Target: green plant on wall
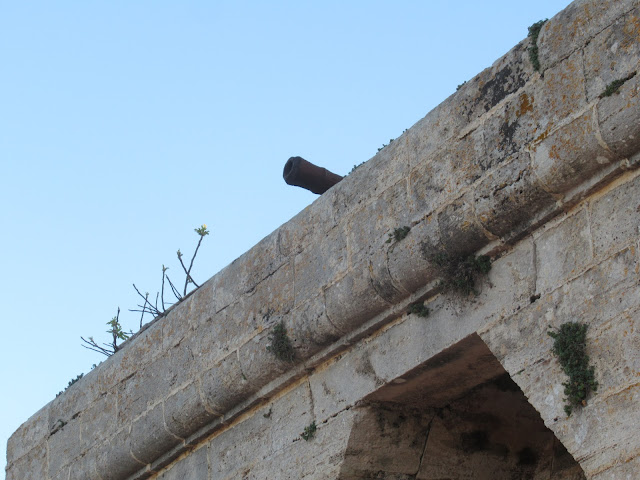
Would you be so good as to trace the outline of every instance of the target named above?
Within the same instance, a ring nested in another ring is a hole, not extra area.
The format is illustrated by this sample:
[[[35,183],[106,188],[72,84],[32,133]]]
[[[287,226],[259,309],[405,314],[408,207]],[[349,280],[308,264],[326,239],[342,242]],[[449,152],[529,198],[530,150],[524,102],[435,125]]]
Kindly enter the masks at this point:
[[[308,441],[312,439],[315,435],[317,429],[315,421],[313,421],[309,426],[305,427],[303,432],[300,436],[306,441]]]
[[[549,331],[548,335],[555,339],[552,351],[558,358],[564,372],[569,378],[568,382],[563,382],[566,405],[564,409],[569,417],[575,408],[586,405],[586,399],[591,391],[596,391],[598,387],[594,372],[594,367],[589,365],[589,358],[586,352],[586,340],[587,324],[572,322],[564,323],[557,331]]]
[[[287,334],[286,328],[283,322],[281,322],[275,326],[268,336],[272,344],[266,347],[274,356],[280,360],[288,362],[293,362],[295,358],[295,352],[292,344]]]
[[[529,58],[532,64],[535,71],[540,71],[541,65],[540,65],[538,53],[539,53],[537,43],[538,37],[543,26],[547,22],[548,18],[537,22],[528,27],[528,36],[531,40],[531,45],[528,50],[529,54]]]
[[[441,278],[441,285],[446,290],[452,290],[465,295],[473,294],[478,296],[479,292],[476,288],[476,284],[479,278],[488,274],[491,269],[491,262],[490,257],[484,255],[478,256],[471,255],[465,256],[454,256],[444,253],[439,253],[431,256],[431,261],[436,267]]]
[[[404,227],[395,228],[394,231],[388,234],[389,238],[387,239],[385,243],[397,242],[406,238],[412,228],[408,226],[402,226]]]

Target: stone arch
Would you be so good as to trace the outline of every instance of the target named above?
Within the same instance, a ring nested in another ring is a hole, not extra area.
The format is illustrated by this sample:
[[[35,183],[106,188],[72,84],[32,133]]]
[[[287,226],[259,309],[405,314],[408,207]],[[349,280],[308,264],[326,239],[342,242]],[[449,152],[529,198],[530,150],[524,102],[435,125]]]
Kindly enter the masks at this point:
[[[406,480],[443,480],[447,479],[504,480],[526,479],[577,480],[585,478],[583,470],[543,421],[538,413],[478,335],[474,334],[457,343],[409,372],[375,391],[360,403],[339,476],[340,480],[381,479]]]

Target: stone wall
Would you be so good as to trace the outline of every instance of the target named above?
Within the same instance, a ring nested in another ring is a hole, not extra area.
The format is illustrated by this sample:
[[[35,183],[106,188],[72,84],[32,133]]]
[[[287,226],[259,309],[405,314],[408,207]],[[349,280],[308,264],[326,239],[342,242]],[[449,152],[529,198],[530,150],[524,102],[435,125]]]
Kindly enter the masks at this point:
[[[349,176],[214,277],[169,312],[148,325],[115,354],[26,421],[8,442],[7,479],[69,479],[376,478],[582,478],[632,478],[640,468],[638,450],[640,347],[636,329],[640,316],[640,79],[640,63],[640,1],[576,1],[544,25],[537,42],[541,71],[534,71],[529,57],[530,39],[525,39]],[[568,321],[589,323],[588,348],[600,387],[570,418],[563,412],[563,372],[551,352],[552,339],[545,332]],[[474,253],[490,254],[494,265],[487,279],[477,285],[479,295],[461,295],[443,287],[433,255],[460,256]],[[297,354],[294,363],[279,361],[268,349],[274,327],[283,322]],[[424,302],[432,313],[426,318],[405,312],[414,302]],[[602,96],[608,84],[626,78],[615,95]],[[411,227],[405,239],[388,241],[396,228]],[[300,437],[313,422],[317,429],[313,438]]]

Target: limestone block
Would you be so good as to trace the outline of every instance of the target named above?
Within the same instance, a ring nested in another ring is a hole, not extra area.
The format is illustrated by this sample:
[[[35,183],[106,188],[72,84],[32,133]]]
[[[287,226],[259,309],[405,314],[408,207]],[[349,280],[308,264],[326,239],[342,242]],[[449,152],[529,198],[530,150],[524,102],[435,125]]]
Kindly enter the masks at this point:
[[[285,324],[287,332],[298,358],[306,359],[340,338],[343,334],[329,320],[325,311],[324,296],[321,294],[296,307],[291,313]]]
[[[618,462],[605,470],[592,475],[591,480],[634,480],[637,478],[637,474],[640,470],[640,455],[636,455],[631,458]]]
[[[259,387],[250,383],[247,376],[243,373],[238,356],[237,352],[233,352],[211,368],[202,373],[199,378],[202,397],[208,409],[221,415],[237,404],[252,393],[258,390]]]
[[[471,122],[481,117],[497,105],[508,96],[518,91],[530,80],[534,72],[528,57],[528,41],[522,41],[494,63],[491,67],[486,69],[462,86],[454,96],[461,99],[461,109],[467,120]]]
[[[14,461],[9,457],[6,472],[6,480],[44,479],[48,478],[46,469],[47,461],[47,448],[43,442],[18,459]]]
[[[602,98],[597,106],[599,122],[603,140],[613,152],[623,158],[631,156],[640,150],[640,75],[637,74],[621,86],[617,94]]]
[[[306,249],[321,244],[325,234],[337,226],[336,215],[334,211],[334,203],[336,199],[336,188],[332,188],[319,197],[312,203],[278,229],[278,246],[280,255],[289,258],[293,257]],[[352,178],[345,178],[340,184],[344,182],[353,182]]]
[[[140,417],[133,421],[130,434],[131,450],[132,455],[138,460],[147,464],[152,462],[171,448],[181,443],[180,439],[170,433],[165,427],[163,404],[159,403],[146,412]]]
[[[475,182],[489,166],[485,153],[484,128],[478,127],[461,139],[454,142],[448,143],[430,157],[416,166],[411,172],[409,178],[410,197],[408,205],[411,223],[419,221],[431,214],[442,205],[459,197],[461,189]]]
[[[210,316],[213,311],[219,311],[236,300],[242,295],[255,289],[257,285],[276,271],[287,261],[287,257],[280,254],[279,232],[275,231],[263,239],[257,244],[218,273],[210,280],[211,284],[207,286],[209,292],[215,292],[212,298],[204,292],[202,299],[205,303],[201,308],[194,304],[194,314],[201,310],[205,319]],[[210,302],[214,302],[212,307]]]
[[[261,330],[280,322],[290,311],[294,305],[294,264],[290,262],[283,265],[269,277],[258,283],[254,289],[241,296],[238,306],[243,316],[248,320],[247,324],[234,322],[239,327],[237,332],[230,332],[231,337],[229,341],[237,345],[232,339],[251,337]]]
[[[260,464],[268,457],[271,440],[270,419],[263,416],[268,413],[268,409],[263,408],[245,420],[234,424],[232,428],[226,430],[213,438],[209,443],[209,452],[210,478],[215,479],[227,479],[242,478],[249,473],[253,467]]]
[[[478,221],[473,207],[474,203],[472,193],[468,193],[446,206],[437,216],[441,242],[446,252],[451,255],[467,255],[475,252],[488,243],[489,239]]]
[[[627,248],[615,254],[591,268],[582,275],[562,287],[560,294],[556,299],[553,310],[554,314],[561,318],[569,319],[573,318],[588,322],[595,326],[619,315],[625,311],[636,307],[640,302],[640,264],[634,248]]]
[[[60,420],[66,422],[77,416],[81,412],[90,404],[106,391],[106,386],[103,382],[99,371],[96,369],[91,371],[76,382],[59,395],[50,403],[48,408],[49,416],[48,423],[49,427],[49,431],[53,430]]]
[[[113,392],[108,392],[85,409],[79,417],[82,442],[85,448],[99,443],[115,434],[117,426],[116,394]]]
[[[407,205],[407,190],[406,181],[403,179],[388,188],[352,214],[349,218],[345,229],[351,265],[364,255],[371,253],[371,250],[377,248],[389,238],[388,234],[393,232],[395,228],[400,228],[409,224],[409,219]]]
[[[145,466],[144,464],[136,460],[131,454],[131,442],[132,438],[130,434],[129,427],[121,430],[105,442],[99,445],[96,460],[96,472],[101,480],[120,480],[131,475]]]
[[[295,293],[295,305],[303,303],[309,298],[317,296],[321,292],[321,288],[337,277],[346,272],[348,266],[347,249],[347,237],[344,222],[325,233],[323,241],[313,246],[312,250],[306,249],[296,256],[293,263],[295,282],[290,282],[294,285]]]
[[[339,356],[337,360],[319,370],[309,379],[313,398],[314,410],[314,416],[317,424],[342,411],[350,408],[359,400],[383,384],[384,380],[378,377],[373,368],[369,353],[360,345]]]
[[[348,274],[325,289],[326,313],[331,323],[344,332],[349,332],[356,328],[389,305],[386,301],[377,294],[371,280],[370,264],[367,258],[352,266]]]
[[[640,421],[640,410],[636,407],[640,401],[640,386],[635,385],[615,394],[605,397],[599,394],[590,399],[586,407],[571,416],[557,435],[567,449],[581,465],[587,475],[594,473],[609,465],[614,465],[623,462],[636,454],[640,446],[637,434],[637,426]]]
[[[157,480],[184,480],[188,479],[207,480],[211,478],[209,475],[208,454],[208,447],[205,446],[193,451],[187,456],[157,476]]]
[[[402,136],[400,138],[392,142],[372,158],[349,175],[328,192],[327,200],[331,202],[335,221],[337,222],[354,211],[361,208],[373,199],[377,198],[386,190],[406,177],[408,170],[408,161],[399,160],[405,158],[408,147],[408,137]]]
[[[67,420],[66,424],[57,430],[48,438],[47,447],[49,456],[48,469],[51,475],[56,474],[63,467],[67,465],[81,454],[86,448],[81,439],[81,421],[78,417]]]
[[[167,316],[159,320],[162,331],[162,340],[159,351],[167,351],[181,342],[184,338],[188,336],[195,326],[194,317],[191,313],[194,297],[201,295],[205,295],[205,293],[210,287],[211,281],[204,283],[200,288],[177,305],[171,309]]]
[[[499,237],[513,237],[515,232],[527,231],[536,218],[533,214],[549,208],[555,203],[554,198],[542,188],[532,173],[530,155],[526,151],[514,155],[512,159],[493,171],[481,181],[474,193],[474,207],[478,220],[489,232]]]
[[[595,125],[592,111],[588,111],[580,117],[552,133],[536,146],[533,156],[533,166],[535,174],[550,192],[562,194],[582,183],[611,162],[616,158],[610,151],[602,146],[598,139],[598,132]]]
[[[97,461],[99,454],[96,446],[86,451],[83,455],[70,465],[70,473],[69,480],[74,480],[78,479],[87,480],[102,480],[97,473]]]
[[[169,354],[165,353],[153,362],[139,369],[137,373],[120,383],[117,388],[117,422],[118,428],[129,425],[131,421],[146,411],[148,407],[160,401],[177,384],[179,375],[179,366],[173,364]]]
[[[592,339],[589,348],[591,355],[590,359],[592,364],[597,366],[596,379],[599,385],[598,389],[604,396],[609,391],[615,391],[635,382],[635,378],[640,377],[640,336],[637,332],[640,328],[640,306],[621,314],[602,324],[591,328],[589,334]]]
[[[537,259],[537,292],[544,293],[560,285],[586,268],[593,258],[591,239],[588,221],[588,215],[586,209],[582,209],[576,213],[566,218],[557,225],[548,229],[536,239]]]
[[[574,51],[580,49],[594,37],[621,16],[632,9],[637,4],[637,0],[579,0],[572,3],[547,22],[543,27],[538,38],[539,56],[543,71],[569,55]]]
[[[640,237],[640,176],[635,176],[604,195],[590,202],[591,226],[594,248],[594,253],[597,258],[601,258],[625,246],[634,245]]]
[[[103,385],[104,391],[111,388],[137,372],[142,366],[151,362],[159,355],[162,354],[162,322],[154,322],[133,338],[123,344],[117,352],[109,357],[108,362],[104,362],[95,369],[99,377],[99,381]],[[87,380],[94,371],[87,373]]]
[[[245,343],[238,351],[240,366],[243,377],[248,381],[251,387],[253,393],[291,368],[292,363],[278,359],[274,354],[266,348],[273,343],[268,333],[273,330],[273,326]]]
[[[183,388],[168,396],[164,402],[164,418],[166,429],[174,435],[181,438],[186,438],[203,425],[218,417],[206,410],[205,405],[202,400],[196,382],[192,381]]]
[[[275,456],[286,451],[293,443],[301,440],[301,435],[304,431],[314,420],[313,404],[311,397],[311,391],[307,381],[303,381],[285,395],[269,405],[268,411],[264,413],[270,421],[269,426],[271,443],[269,447],[269,453]]]
[[[591,42],[584,48],[584,62],[587,81],[587,94],[588,102],[597,99],[605,90],[608,85],[617,80],[625,78],[638,69],[638,59],[640,55],[640,9],[636,8],[625,15],[617,18],[613,24],[595,36]]]
[[[8,440],[7,445],[7,460],[14,461],[18,459],[40,444],[49,434],[49,405],[46,405],[33,415],[16,430]]]
[[[532,142],[538,142],[544,139],[563,119],[585,107],[584,82],[581,53],[578,52],[548,70],[543,77],[536,76],[517,94],[507,99],[493,112],[488,117],[485,123],[485,135],[487,158],[486,162],[490,165],[496,165],[506,160]]]
[[[421,288],[434,279],[435,275],[434,267],[430,261],[430,257],[441,250],[440,238],[436,220],[432,215],[412,226],[408,236],[401,241],[393,244],[386,252],[387,260],[387,269],[394,285],[397,285],[406,292],[413,292]]]

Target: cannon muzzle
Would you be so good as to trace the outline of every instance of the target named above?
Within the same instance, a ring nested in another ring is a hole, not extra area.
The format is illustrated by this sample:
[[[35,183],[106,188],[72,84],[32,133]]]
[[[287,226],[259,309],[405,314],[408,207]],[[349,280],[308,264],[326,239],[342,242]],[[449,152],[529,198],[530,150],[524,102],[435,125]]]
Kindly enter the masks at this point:
[[[290,157],[287,161],[284,167],[283,175],[284,179],[287,184],[304,188],[316,194],[321,194],[325,192],[334,185],[342,180],[342,176],[333,173],[324,168],[315,165],[307,161],[301,157]]]

